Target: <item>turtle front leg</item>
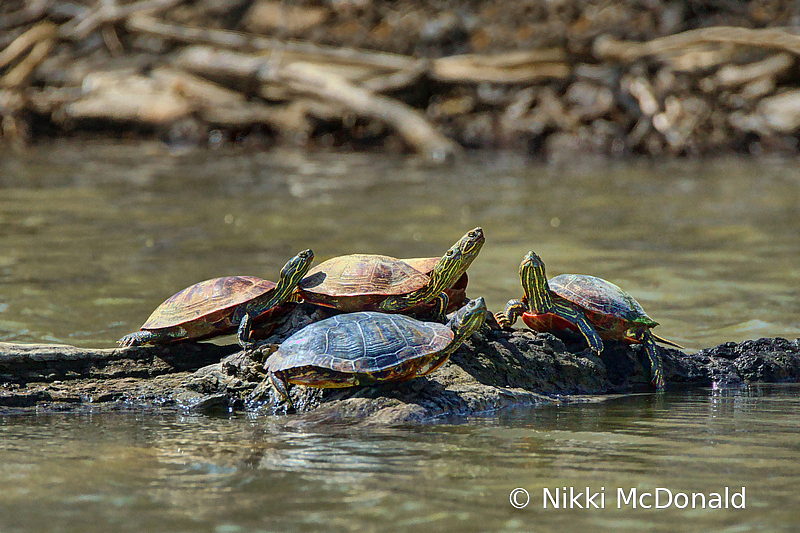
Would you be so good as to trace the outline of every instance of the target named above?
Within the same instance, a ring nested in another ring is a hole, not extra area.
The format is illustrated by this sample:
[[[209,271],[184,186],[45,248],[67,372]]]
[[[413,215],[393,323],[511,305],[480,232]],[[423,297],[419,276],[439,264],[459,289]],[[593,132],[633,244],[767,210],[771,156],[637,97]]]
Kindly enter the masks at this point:
[[[527,309],[527,307],[523,300],[517,299],[508,300],[504,311],[495,314],[495,319],[500,327],[503,329],[508,329],[515,324],[517,320]]]
[[[570,305],[563,305],[555,304],[557,314],[566,319],[577,327],[580,332],[584,337],[591,350],[595,355],[599,356],[603,350],[603,342],[599,335],[591,323],[586,317],[583,311]]]
[[[126,335],[117,341],[120,346],[127,347],[139,346],[143,344],[164,344],[169,343],[187,336],[186,330],[182,328],[177,328],[173,329],[166,329],[153,331],[147,330],[142,330]]]
[[[650,362],[651,370],[651,384],[658,390],[663,390],[665,387],[665,381],[663,376],[662,363],[660,355],[657,350],[657,345],[655,340],[649,330],[645,330],[636,333],[635,336],[644,345]]]
[[[280,397],[280,399],[286,401],[291,409],[294,410],[295,408],[288,391],[288,382],[283,377],[283,376],[276,372],[270,372],[269,375],[270,383]]]
[[[237,333],[237,340],[242,349],[246,351],[255,349],[256,343],[249,340],[252,328],[252,320],[249,313],[245,312],[241,320]]]

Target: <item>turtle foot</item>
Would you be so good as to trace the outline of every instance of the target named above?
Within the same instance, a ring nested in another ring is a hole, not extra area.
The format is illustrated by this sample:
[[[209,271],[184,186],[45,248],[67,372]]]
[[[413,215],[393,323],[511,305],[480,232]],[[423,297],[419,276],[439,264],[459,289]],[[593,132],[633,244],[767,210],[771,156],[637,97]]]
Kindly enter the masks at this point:
[[[500,328],[506,330],[511,328],[511,324],[507,317],[506,317],[505,313],[499,312],[494,314],[495,321]]]
[[[142,345],[144,341],[140,336],[135,333],[124,336],[116,342],[122,347],[131,347],[138,346]]]

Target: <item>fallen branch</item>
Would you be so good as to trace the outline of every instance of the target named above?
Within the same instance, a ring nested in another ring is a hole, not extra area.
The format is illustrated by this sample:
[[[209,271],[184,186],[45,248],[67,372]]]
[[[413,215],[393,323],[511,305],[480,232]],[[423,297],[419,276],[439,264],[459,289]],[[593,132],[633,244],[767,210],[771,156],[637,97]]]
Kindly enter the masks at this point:
[[[180,119],[190,114],[195,109],[186,98],[175,92],[169,84],[139,75],[122,72],[97,72],[85,77],[84,86],[86,92],[80,100],[66,104],[54,117],[55,121],[69,123],[76,120],[95,120],[100,119],[121,122],[127,122],[158,126]]]
[[[397,90],[411,85],[423,76],[430,68],[430,62],[425,59],[420,59],[415,62],[408,68],[386,75],[378,75],[365,80],[360,84],[362,88],[377,93],[387,92],[393,90]]]
[[[49,22],[43,22],[33,27],[18,37],[0,53],[0,68],[6,67],[33,47],[38,43],[54,36],[57,30],[57,26]]]
[[[36,21],[45,15],[48,1],[27,2],[24,8],[12,13],[5,14],[0,22],[0,31],[2,31]]]
[[[722,68],[718,71],[714,77],[717,85],[721,87],[729,87],[743,85],[764,78],[772,78],[784,74],[791,68],[794,63],[792,56],[787,53],[780,53],[763,60],[745,65],[729,65]]]
[[[418,111],[404,104],[357,86],[340,76],[317,69],[312,64],[273,62],[268,58],[198,46],[183,51],[176,60],[177,64],[194,71],[212,71],[240,77],[250,77],[264,84],[282,85],[297,93],[309,95],[341,105],[359,115],[384,121],[397,130],[411,146],[431,160],[440,161],[460,152],[460,146],[436,131]]]
[[[47,57],[55,45],[55,39],[51,38],[46,39],[36,43],[28,55],[15,67],[7,73],[0,81],[0,86],[7,88],[17,88],[27,84],[36,69]]]
[[[319,45],[302,41],[272,39],[239,32],[172,25],[147,16],[136,16],[129,19],[126,24],[128,31],[148,34],[192,44],[201,44],[238,50],[278,51],[295,60],[325,63],[335,62],[342,64],[369,66],[391,71],[412,70],[417,60],[402,55],[349,48],[341,48]]]
[[[170,87],[172,91],[195,103],[201,118],[212,127],[246,127],[256,124],[266,124],[276,129],[283,134],[307,133],[311,128],[309,122],[298,111],[285,107],[271,106],[255,101],[249,101],[241,94],[185,72],[167,68],[153,70],[151,77],[165,86]]]
[[[703,43],[731,44],[781,50],[800,55],[800,35],[796,35],[775,29],[753,29],[724,26],[697,29],[655,39],[644,43],[619,41],[609,37],[599,38],[594,42],[593,53],[598,59],[613,59],[627,61],[635,60],[646,56],[655,55],[682,49]]]
[[[431,75],[440,81],[457,82],[530,83],[547,79],[563,79],[569,76],[570,70],[566,62],[565,50],[556,48],[527,51],[518,51],[501,54],[486,55],[470,54],[452,56],[436,59],[432,64]]]
[[[60,36],[66,39],[77,40],[83,39],[90,33],[102,25],[121,21],[139,13],[151,13],[170,8],[184,1],[182,0],[141,0],[141,1],[121,6],[117,6],[115,2],[99,2],[97,7],[87,11],[60,27],[59,32]]]
[[[277,67],[269,65],[258,74],[263,81],[279,80],[292,86],[295,90],[339,103],[357,114],[384,121],[392,126],[419,152],[434,161],[443,161],[460,152],[460,148],[457,144],[436,131],[418,111],[398,101],[372,93],[349,83],[343,78],[318,71],[305,64],[296,63]]]

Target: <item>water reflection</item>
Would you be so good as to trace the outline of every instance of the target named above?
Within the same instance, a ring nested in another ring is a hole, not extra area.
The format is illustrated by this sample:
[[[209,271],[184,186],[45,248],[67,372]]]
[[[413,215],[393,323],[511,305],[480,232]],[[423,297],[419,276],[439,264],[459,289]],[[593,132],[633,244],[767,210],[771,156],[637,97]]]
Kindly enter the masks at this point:
[[[567,527],[605,528],[610,524],[637,530],[717,530],[731,524],[758,530],[791,529],[800,516],[796,488],[800,450],[797,442],[800,389],[795,385],[633,396],[596,403],[506,411],[492,417],[476,417],[450,424],[357,430],[334,426],[313,427],[303,431],[288,429],[281,420],[252,417],[210,418],[168,413],[101,413],[82,415],[0,417],[0,480],[6,488],[0,495],[0,524],[5,531],[66,530],[95,531],[170,531],[379,530],[405,528],[510,531]],[[714,493],[724,487],[747,487],[747,512],[721,509],[617,509],[617,487],[648,492],[660,486],[675,491]],[[606,510],[542,509],[543,490],[563,487],[606,491]],[[522,486],[531,494],[531,507],[517,511],[508,504],[509,491]]]

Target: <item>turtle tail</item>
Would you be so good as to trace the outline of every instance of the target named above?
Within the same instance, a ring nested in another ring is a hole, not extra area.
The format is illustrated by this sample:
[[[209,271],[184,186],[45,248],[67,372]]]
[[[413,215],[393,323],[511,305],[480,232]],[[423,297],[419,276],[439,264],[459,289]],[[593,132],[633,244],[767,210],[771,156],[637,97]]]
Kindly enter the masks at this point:
[[[651,334],[653,338],[656,342],[677,348],[682,350],[686,348],[674,342],[659,336],[652,333]]]

